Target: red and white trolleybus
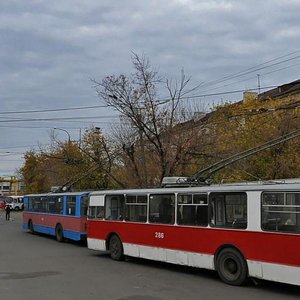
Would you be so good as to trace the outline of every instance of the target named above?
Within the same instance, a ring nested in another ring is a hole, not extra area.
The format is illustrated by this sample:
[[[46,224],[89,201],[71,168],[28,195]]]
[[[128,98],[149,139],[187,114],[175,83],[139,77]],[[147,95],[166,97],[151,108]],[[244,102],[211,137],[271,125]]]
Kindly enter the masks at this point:
[[[290,183],[219,185],[196,187],[174,187],[170,188],[97,191],[90,194],[87,239],[89,249],[108,251],[113,259],[120,260],[126,255],[177,264],[216,270],[223,281],[233,285],[241,285],[250,277],[300,285],[300,183]]]

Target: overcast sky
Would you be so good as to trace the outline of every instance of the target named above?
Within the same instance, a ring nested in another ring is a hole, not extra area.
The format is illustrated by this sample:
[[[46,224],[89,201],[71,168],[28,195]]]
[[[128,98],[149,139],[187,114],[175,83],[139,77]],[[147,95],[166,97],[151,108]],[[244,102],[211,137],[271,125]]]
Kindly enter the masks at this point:
[[[10,112],[67,108],[99,105],[103,104],[97,96],[90,79],[94,78],[100,80],[107,75],[131,74],[132,70],[131,58],[132,52],[139,54],[144,53],[150,60],[151,65],[167,78],[176,78],[183,67],[186,75],[192,76],[192,85],[204,84],[197,92],[198,97],[194,99],[206,107],[213,102],[242,99],[242,92],[207,96],[213,94],[258,88],[258,73],[261,88],[279,85],[299,79],[300,51],[300,0],[231,0],[226,1],[200,0],[60,0],[45,1],[35,0],[1,0],[0,8],[0,175],[13,175],[23,162],[21,154],[30,149],[38,149],[38,145],[50,144],[49,133],[54,126],[68,131],[72,139],[78,139],[80,129],[88,128],[92,124],[108,130],[113,118],[91,118],[95,116],[114,116],[113,111],[102,108],[68,111],[18,114]],[[51,118],[71,118],[75,116],[90,118],[77,120],[25,121],[16,119]],[[67,139],[67,133],[56,129],[57,138],[62,140]],[[240,74],[229,80],[224,80],[225,76],[231,75],[247,69],[245,76]]]

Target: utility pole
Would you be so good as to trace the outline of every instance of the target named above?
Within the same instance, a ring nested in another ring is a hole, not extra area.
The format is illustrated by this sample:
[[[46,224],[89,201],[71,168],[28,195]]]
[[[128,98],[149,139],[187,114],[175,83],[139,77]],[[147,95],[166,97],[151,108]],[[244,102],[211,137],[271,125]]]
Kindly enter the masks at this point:
[[[260,83],[260,74],[257,74],[258,86],[258,94],[260,94],[260,86],[261,88]]]

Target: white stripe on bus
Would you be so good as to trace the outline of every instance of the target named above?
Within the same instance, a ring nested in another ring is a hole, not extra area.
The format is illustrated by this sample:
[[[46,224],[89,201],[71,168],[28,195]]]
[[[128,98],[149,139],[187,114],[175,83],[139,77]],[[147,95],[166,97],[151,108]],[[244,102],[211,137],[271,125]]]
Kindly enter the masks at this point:
[[[213,270],[214,270],[214,256],[210,255],[191,252],[174,250],[162,248],[145,246],[135,244],[123,243],[124,253],[125,255],[170,263]],[[293,284],[300,285],[300,268],[298,267],[255,261],[247,260],[249,275],[251,277]],[[101,251],[106,251],[106,241],[92,238],[88,238],[88,248],[91,249]]]

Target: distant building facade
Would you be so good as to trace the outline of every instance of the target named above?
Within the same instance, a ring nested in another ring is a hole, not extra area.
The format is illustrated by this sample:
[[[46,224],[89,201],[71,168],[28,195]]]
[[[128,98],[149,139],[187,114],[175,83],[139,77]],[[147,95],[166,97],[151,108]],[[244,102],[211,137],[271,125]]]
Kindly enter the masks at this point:
[[[15,176],[8,176],[4,175],[6,176],[0,176],[0,195],[18,195],[22,193],[23,187],[22,181]]]

